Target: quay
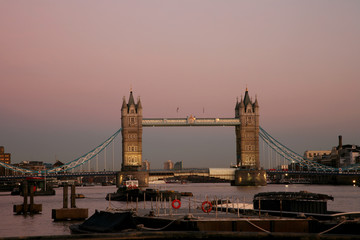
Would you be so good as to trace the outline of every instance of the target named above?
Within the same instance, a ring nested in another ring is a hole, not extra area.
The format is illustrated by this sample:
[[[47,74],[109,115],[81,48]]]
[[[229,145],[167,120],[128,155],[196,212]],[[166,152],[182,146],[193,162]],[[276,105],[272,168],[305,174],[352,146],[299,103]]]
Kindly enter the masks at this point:
[[[360,236],[350,235],[333,235],[335,236],[327,235],[288,233],[263,233],[241,232],[223,232],[209,231],[205,232],[187,231],[188,232],[180,231],[169,231],[167,232],[157,231],[151,232],[135,232],[113,233],[107,234],[103,233],[99,234],[90,234],[68,235],[41,236],[27,237],[16,237],[0,238],[0,240],[49,240],[76,239],[102,239],[106,240],[143,239],[160,239],[164,240],[183,239],[205,239],[209,240],[230,239],[236,239],[263,240],[268,239],[291,240],[336,240],[341,239],[345,240],[360,239]]]
[[[49,240],[76,239],[102,239],[106,240],[143,239],[160,239],[164,240],[183,239],[205,239],[209,240],[230,239],[236,239],[263,240],[268,239],[291,240],[337,240],[341,239],[345,240],[360,239],[360,236],[350,235],[332,235],[327,235],[292,233],[263,233],[241,232],[224,232],[208,231],[204,232],[190,231],[169,231],[165,232],[159,231],[154,231],[152,232],[135,232],[113,233],[90,234],[68,235],[41,236],[27,237],[16,237],[0,238],[0,240]]]

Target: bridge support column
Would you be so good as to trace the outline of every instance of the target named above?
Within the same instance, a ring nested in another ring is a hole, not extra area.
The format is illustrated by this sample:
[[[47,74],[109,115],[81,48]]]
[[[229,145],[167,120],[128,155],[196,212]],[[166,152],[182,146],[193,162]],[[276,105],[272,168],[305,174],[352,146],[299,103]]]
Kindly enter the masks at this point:
[[[121,115],[122,137],[122,171],[136,171],[141,169],[142,165],[142,106],[139,98],[137,103],[135,103],[132,91],[131,91],[128,103],[127,104],[124,96]]]
[[[236,170],[235,173],[235,180],[232,184],[232,185],[239,186],[263,186],[267,185],[266,178],[266,171],[264,170]]]
[[[236,146],[237,166],[243,169],[260,169],[259,148],[259,105],[256,97],[254,102],[251,101],[247,90],[246,88],[245,97],[240,102],[236,101],[235,114],[235,118],[239,118],[241,125],[235,126],[236,142]]]
[[[123,180],[124,181],[128,178],[134,179],[138,180],[139,186],[141,188],[150,186],[149,185],[149,172],[139,171],[120,171],[122,172],[118,172],[116,178],[116,186],[119,187],[123,184]]]

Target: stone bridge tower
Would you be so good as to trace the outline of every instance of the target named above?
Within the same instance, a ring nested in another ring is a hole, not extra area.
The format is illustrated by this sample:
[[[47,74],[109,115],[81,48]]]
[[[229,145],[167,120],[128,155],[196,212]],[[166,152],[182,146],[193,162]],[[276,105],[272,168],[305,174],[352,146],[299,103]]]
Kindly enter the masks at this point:
[[[241,125],[236,127],[235,131],[236,133],[236,141],[237,163],[238,166],[243,169],[260,169],[259,152],[259,105],[256,97],[254,102],[252,102],[246,88],[244,99],[240,99],[240,103],[237,101],[235,109],[235,117],[240,119]]]
[[[127,104],[124,96],[121,113],[122,137],[122,171],[137,171],[141,168],[142,164],[142,107],[141,102],[139,97],[136,104],[131,90],[130,95]]]
[[[246,89],[244,98],[236,102],[235,113],[235,118],[239,118],[241,125],[235,127],[236,141],[236,154],[238,170],[235,174],[235,185],[266,185],[266,172],[260,169],[259,148],[259,105],[256,96],[254,103],[249,96],[248,89]]]

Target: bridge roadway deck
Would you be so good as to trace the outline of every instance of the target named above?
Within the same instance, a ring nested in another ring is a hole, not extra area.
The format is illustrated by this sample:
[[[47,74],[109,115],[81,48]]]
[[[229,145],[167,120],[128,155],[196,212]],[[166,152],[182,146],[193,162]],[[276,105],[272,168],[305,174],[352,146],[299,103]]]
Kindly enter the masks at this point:
[[[142,121],[142,126],[145,127],[161,127],[182,126],[236,126],[241,124],[240,119],[234,118],[201,118],[190,117],[186,118],[144,118]]]

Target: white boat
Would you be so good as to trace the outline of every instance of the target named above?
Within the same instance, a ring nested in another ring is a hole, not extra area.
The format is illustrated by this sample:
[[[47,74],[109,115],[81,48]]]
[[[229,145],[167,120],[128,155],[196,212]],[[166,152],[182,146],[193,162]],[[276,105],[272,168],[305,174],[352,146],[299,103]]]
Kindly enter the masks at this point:
[[[150,181],[149,184],[156,184],[154,185],[159,184],[165,184],[167,183],[163,180],[156,180],[154,181]]]

